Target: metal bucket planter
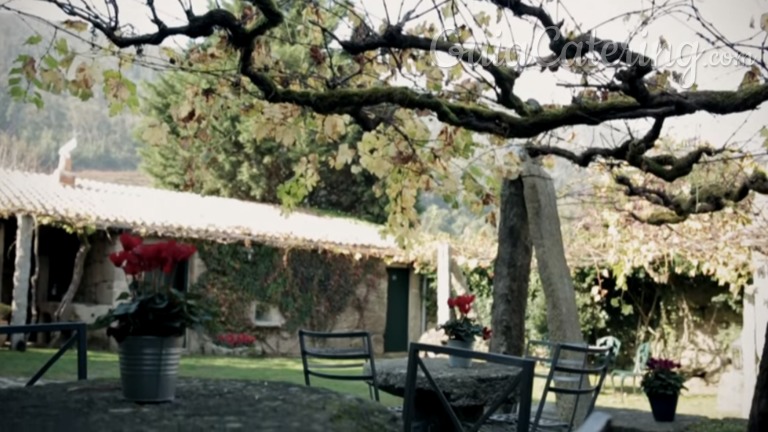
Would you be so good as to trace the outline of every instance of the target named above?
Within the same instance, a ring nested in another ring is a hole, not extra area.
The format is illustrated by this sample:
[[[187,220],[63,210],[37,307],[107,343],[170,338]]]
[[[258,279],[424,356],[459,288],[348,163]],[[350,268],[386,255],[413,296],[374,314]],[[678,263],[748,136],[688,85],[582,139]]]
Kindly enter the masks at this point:
[[[182,349],[182,337],[129,336],[119,344],[119,356],[122,388],[124,397],[129,401],[143,403],[155,403],[174,401],[179,361]]]
[[[456,368],[468,368],[471,366],[472,360],[471,358],[460,357],[451,355],[449,355],[449,366]],[[473,350],[474,341],[464,341],[452,339],[447,340],[447,346],[457,348],[469,350]]]

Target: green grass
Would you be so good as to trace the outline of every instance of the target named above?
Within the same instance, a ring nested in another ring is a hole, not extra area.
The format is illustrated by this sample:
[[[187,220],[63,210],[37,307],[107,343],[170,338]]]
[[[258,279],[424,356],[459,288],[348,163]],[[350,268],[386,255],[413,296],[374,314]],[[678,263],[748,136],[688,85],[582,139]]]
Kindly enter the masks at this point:
[[[303,378],[301,360],[297,358],[247,358],[200,356],[183,356],[180,371],[181,376],[221,379],[244,379],[282,381],[303,384]],[[47,349],[33,349],[23,353],[0,349],[0,377],[29,378],[50,358],[54,351]],[[649,411],[648,401],[641,392],[626,394],[624,398],[608,382],[598,400],[598,406]],[[698,415],[710,418],[720,418],[724,416],[717,414],[716,398],[711,395],[702,396],[683,394],[678,405],[678,413]],[[118,359],[116,353],[100,352],[88,352],[88,370],[89,378],[119,378]],[[76,380],[76,354],[70,350],[44,375],[43,380]],[[340,392],[353,394],[368,398],[368,387],[364,383],[312,379],[314,384]],[[381,392],[382,403],[389,405],[401,405],[402,399]],[[541,388],[538,379],[534,394],[540,394]]]
[[[219,379],[241,379],[281,381],[304,384],[301,360],[297,358],[253,358],[194,356],[184,356],[181,361],[180,376]],[[52,356],[55,350],[45,349],[34,349],[24,352],[0,350],[0,377],[29,378]],[[114,353],[90,351],[88,355],[88,375],[89,379],[102,378],[119,378],[118,356]],[[69,351],[43,376],[42,380],[57,381],[72,380],[76,379],[76,352]],[[312,384],[340,392],[358,395],[365,398],[369,397],[368,386],[362,382],[330,380],[312,378]],[[402,399],[380,392],[381,402],[388,405],[402,405]]]

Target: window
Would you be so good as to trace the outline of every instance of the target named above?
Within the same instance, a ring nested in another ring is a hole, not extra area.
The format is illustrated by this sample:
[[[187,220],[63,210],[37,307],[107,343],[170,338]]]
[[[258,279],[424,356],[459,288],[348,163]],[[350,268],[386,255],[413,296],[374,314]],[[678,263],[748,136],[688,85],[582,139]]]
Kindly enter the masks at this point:
[[[254,325],[261,327],[279,327],[284,324],[285,320],[277,307],[258,302],[253,302],[250,309],[250,318]]]

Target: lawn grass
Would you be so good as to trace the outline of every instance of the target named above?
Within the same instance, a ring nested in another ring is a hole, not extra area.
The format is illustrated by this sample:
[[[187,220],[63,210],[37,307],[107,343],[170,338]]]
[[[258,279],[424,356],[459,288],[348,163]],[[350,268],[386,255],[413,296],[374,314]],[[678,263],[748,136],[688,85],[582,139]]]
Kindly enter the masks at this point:
[[[220,379],[244,379],[282,381],[303,384],[302,364],[300,358],[252,358],[197,356],[184,356],[181,361],[180,376]],[[25,352],[18,352],[7,350],[0,350],[0,377],[29,378],[51,357],[55,350],[43,349],[32,349]],[[598,406],[649,411],[648,401],[641,392],[625,394],[625,398],[607,382],[598,400]],[[716,398],[712,395],[691,395],[685,394],[680,399],[677,413],[699,415],[710,418],[720,418],[725,417],[717,412]],[[88,355],[88,378],[119,378],[118,358],[115,353],[91,351]],[[76,379],[76,353],[70,350],[43,377],[44,381],[60,381]],[[360,382],[333,381],[313,378],[313,384],[344,393],[354,394],[368,399],[368,386]],[[380,392],[382,403],[390,406],[402,404],[402,399]],[[541,393],[541,385],[537,379],[538,388],[534,389],[534,395]]]
[[[240,379],[281,381],[299,384],[304,384],[301,359],[297,358],[251,358],[200,356],[182,356],[180,371],[180,376],[219,379]],[[0,353],[0,377],[29,379],[55,352],[51,349],[31,349],[25,352],[19,352],[2,349]],[[88,351],[88,379],[103,378],[118,378],[120,374],[117,353]],[[61,381],[77,379],[76,356],[75,351],[68,351],[43,376],[42,381]],[[312,377],[312,384],[339,392],[353,394],[366,398],[370,397],[368,387],[363,382],[328,380]],[[381,402],[388,405],[402,405],[402,399],[380,392]]]

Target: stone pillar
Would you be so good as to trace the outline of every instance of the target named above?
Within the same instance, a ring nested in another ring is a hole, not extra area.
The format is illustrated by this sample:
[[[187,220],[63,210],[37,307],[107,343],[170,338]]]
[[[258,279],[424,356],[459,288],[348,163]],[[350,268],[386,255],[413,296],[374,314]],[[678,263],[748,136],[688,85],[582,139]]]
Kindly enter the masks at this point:
[[[557,199],[552,179],[541,166],[526,162],[523,173],[524,190],[532,241],[537,260],[537,264],[547,304],[549,340],[561,342],[583,342],[583,335],[581,331],[577,308],[574,288],[569,267],[566,260],[557,205]]]
[[[745,288],[743,299],[743,325],[741,337],[742,363],[742,399],[740,405],[742,418],[748,418],[756,380],[757,371],[755,359],[755,321],[754,284]]]
[[[547,317],[549,340],[555,342],[580,343],[584,341],[580,325],[573,283],[569,267],[566,260],[557,205],[557,197],[552,179],[541,166],[532,162],[526,162],[523,169],[523,179],[525,199],[532,241],[540,277],[547,305]],[[563,420],[571,412],[576,401],[572,395],[557,395],[557,410]],[[576,416],[576,425],[585,418],[587,404],[579,404]]]
[[[450,247],[447,243],[442,243],[437,246],[437,321],[438,325],[442,324],[450,319],[450,310],[447,304],[449,298],[451,294],[450,285],[451,274],[450,267]]]
[[[752,254],[753,284],[745,288],[743,303],[743,324],[741,344],[742,348],[743,374],[743,385],[741,411],[743,418],[748,418],[752,403],[758,372],[758,367],[764,347],[766,323],[768,319],[768,257],[754,250]]]
[[[32,251],[32,243],[34,227],[34,220],[32,216],[26,215],[21,215],[17,217],[18,229],[17,227],[16,241],[15,270],[13,278],[14,284],[11,325],[25,325],[27,320],[28,298],[29,294]],[[26,335],[17,333],[11,336],[11,341],[13,349],[23,350],[25,347]]]
[[[461,268],[457,262],[453,259],[450,259],[450,286],[453,292],[457,295],[461,295],[465,294],[469,292],[469,287],[465,277]]]
[[[0,298],[2,297],[3,287],[2,283],[4,282],[2,277],[4,265],[5,249],[5,230],[4,224],[0,223]]]

